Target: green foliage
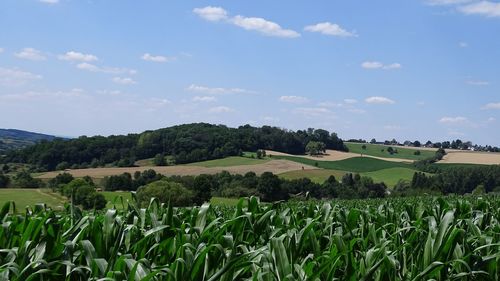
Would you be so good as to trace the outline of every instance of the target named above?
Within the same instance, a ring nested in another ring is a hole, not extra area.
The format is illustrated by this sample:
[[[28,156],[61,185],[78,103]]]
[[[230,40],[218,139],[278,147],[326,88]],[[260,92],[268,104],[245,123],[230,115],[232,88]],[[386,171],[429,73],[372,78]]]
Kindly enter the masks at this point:
[[[24,149],[8,152],[6,156],[2,161],[6,163],[10,162],[25,163],[33,165],[39,169],[50,170],[68,168],[83,168],[101,166],[107,164],[111,164],[121,167],[133,166],[136,159],[145,159],[152,158],[159,154],[169,155],[176,164],[182,164],[223,158],[230,156],[240,156],[243,151],[257,151],[257,149],[266,149],[295,154],[303,154],[307,143],[311,141],[324,142],[327,149],[347,150],[343,142],[336,134],[323,130],[310,129],[302,131],[292,132],[275,127],[265,126],[258,128],[247,125],[236,128],[231,128],[221,125],[214,125],[203,123],[181,125],[137,134],[104,137],[100,136],[90,137],[84,136],[70,140],[56,139],[50,142],[46,141]]]
[[[10,178],[6,175],[4,175],[1,171],[0,174],[0,188],[4,188],[8,187],[10,182]]]
[[[326,145],[322,142],[315,141],[311,141],[307,143],[306,148],[305,148],[307,153],[310,155],[318,155],[326,152]]]
[[[91,181],[84,179],[74,179],[69,183],[65,185],[62,189],[62,194],[68,198],[72,199],[72,203],[76,205],[80,205],[86,210],[91,209],[95,209],[99,210],[104,208],[106,206],[107,202],[104,196],[96,192],[96,186]]]
[[[500,273],[500,238],[498,234],[500,211],[500,198],[495,196],[457,197],[388,199],[323,202],[296,202],[285,204],[260,204],[257,198],[241,199],[235,207],[206,205],[190,208],[174,208],[153,201],[140,210],[135,204],[122,211],[112,209],[102,213],[88,212],[76,213],[74,217],[64,213],[59,214],[42,207],[29,211],[25,216],[11,215],[7,213],[12,206],[8,202],[0,211],[0,217],[5,226],[0,232],[0,278],[4,280],[208,280],[404,280],[497,280]]]
[[[162,203],[168,203],[172,206],[189,206],[193,204],[194,196],[193,192],[185,187],[181,184],[166,180],[167,179],[161,179],[163,180],[156,181],[144,186],[139,188],[137,192],[137,197],[139,202],[141,206],[148,206],[152,198],[156,198]]]
[[[42,181],[38,179],[34,179],[29,172],[25,171],[21,171],[17,173],[16,173],[14,177],[13,178],[12,185],[13,187],[22,188],[39,188],[44,186],[44,185]]]
[[[165,157],[165,155],[161,153],[157,153],[159,154],[156,154],[153,160],[153,164],[156,166],[166,166],[167,164]]]
[[[55,177],[49,180],[48,183],[48,187],[49,187],[54,191],[60,190],[61,189],[63,185],[70,183],[74,178],[71,174],[65,172],[59,174]]]

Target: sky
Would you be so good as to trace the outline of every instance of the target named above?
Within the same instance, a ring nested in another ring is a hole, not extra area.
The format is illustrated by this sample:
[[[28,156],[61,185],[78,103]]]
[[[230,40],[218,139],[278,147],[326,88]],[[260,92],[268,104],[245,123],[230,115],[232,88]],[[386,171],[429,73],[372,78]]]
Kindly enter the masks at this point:
[[[13,128],[64,136],[124,134],[194,122],[205,122],[235,127],[246,124],[276,126],[292,130],[320,128],[335,132],[342,138],[385,139],[432,141],[460,139],[479,144],[500,145],[500,2],[467,0],[321,1],[266,1],[60,0],[0,0],[0,128]]]

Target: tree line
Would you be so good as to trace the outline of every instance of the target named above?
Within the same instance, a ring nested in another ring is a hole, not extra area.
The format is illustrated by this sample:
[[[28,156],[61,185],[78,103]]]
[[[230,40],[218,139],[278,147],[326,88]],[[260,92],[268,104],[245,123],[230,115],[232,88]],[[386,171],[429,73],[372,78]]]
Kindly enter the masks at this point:
[[[196,123],[175,126],[136,134],[88,137],[84,136],[74,139],[57,139],[50,141],[42,141],[35,145],[23,149],[10,151],[0,158],[0,163],[24,163],[32,165],[39,171],[63,170],[70,168],[77,168],[100,167],[105,165],[124,166],[133,166],[135,161],[140,159],[157,158],[161,163],[161,156],[170,156],[172,163],[181,164],[241,155],[243,151],[256,151],[260,149],[268,149],[293,154],[304,154],[308,143],[312,141],[324,143],[327,149],[344,151],[348,150],[341,139],[335,134],[321,129],[312,129],[292,131],[270,126],[256,127],[248,125],[232,128],[222,125],[215,125],[204,123]]]

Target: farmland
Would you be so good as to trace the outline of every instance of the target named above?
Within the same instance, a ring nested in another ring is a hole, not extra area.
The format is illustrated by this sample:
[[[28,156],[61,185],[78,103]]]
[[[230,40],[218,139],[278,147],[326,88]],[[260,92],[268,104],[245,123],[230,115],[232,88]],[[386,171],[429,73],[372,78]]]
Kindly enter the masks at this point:
[[[210,168],[213,167],[228,167],[232,166],[253,165],[262,164],[268,162],[270,158],[262,159],[253,159],[253,158],[233,156],[234,157],[229,157],[221,159],[211,160],[193,163],[187,165],[192,166],[198,166]]]
[[[24,212],[27,206],[33,207],[37,204],[43,203],[52,208],[61,210],[63,208],[65,201],[62,197],[58,195],[45,190],[37,189],[18,189],[10,188],[8,189],[0,189],[0,205],[2,205],[9,201],[13,201],[16,205],[16,209],[20,212]]]
[[[307,158],[298,156],[273,156],[273,158],[290,160],[310,166],[314,166],[319,168],[355,172],[359,173],[366,172],[370,172],[384,169],[395,168],[399,167],[402,168],[411,168],[411,164],[404,163],[398,162],[387,161],[379,159],[368,157],[356,157],[338,161],[316,161],[312,159]]]
[[[349,152],[354,153],[368,155],[377,157],[388,158],[401,158],[411,160],[420,160],[432,157],[437,149],[430,150],[426,149],[412,148],[406,148],[399,146],[379,145],[375,144],[363,143],[346,143],[346,145],[349,149]],[[388,152],[388,151],[389,146],[398,151],[392,154]],[[415,155],[416,150],[420,152],[420,155]],[[365,145],[366,149],[361,148]]]
[[[499,197],[491,195],[482,197],[465,197],[411,198],[275,204],[260,204],[256,198],[241,199],[235,207],[203,205],[191,208],[171,208],[153,201],[142,209],[132,203],[127,210],[110,209],[104,212],[76,213],[72,224],[70,214],[41,211],[21,216],[7,214],[9,204],[5,205],[0,214],[5,227],[0,232],[0,249],[1,279],[12,280],[259,280],[496,280],[500,273]]]

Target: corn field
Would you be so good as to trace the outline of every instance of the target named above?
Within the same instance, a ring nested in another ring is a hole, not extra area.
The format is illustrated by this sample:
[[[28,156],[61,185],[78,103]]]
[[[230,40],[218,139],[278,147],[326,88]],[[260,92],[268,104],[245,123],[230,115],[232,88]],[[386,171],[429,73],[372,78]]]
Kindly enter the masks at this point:
[[[21,214],[12,212],[14,205],[7,202],[0,211],[2,226],[0,230],[0,280],[263,280],[500,280],[500,196],[479,197],[449,197],[325,202],[308,202],[261,204],[256,197],[241,199],[236,207],[225,207],[205,205],[192,208],[172,208],[153,199],[147,208],[140,208],[132,203],[124,210],[109,209],[105,212],[69,213],[54,212],[41,206]]]

